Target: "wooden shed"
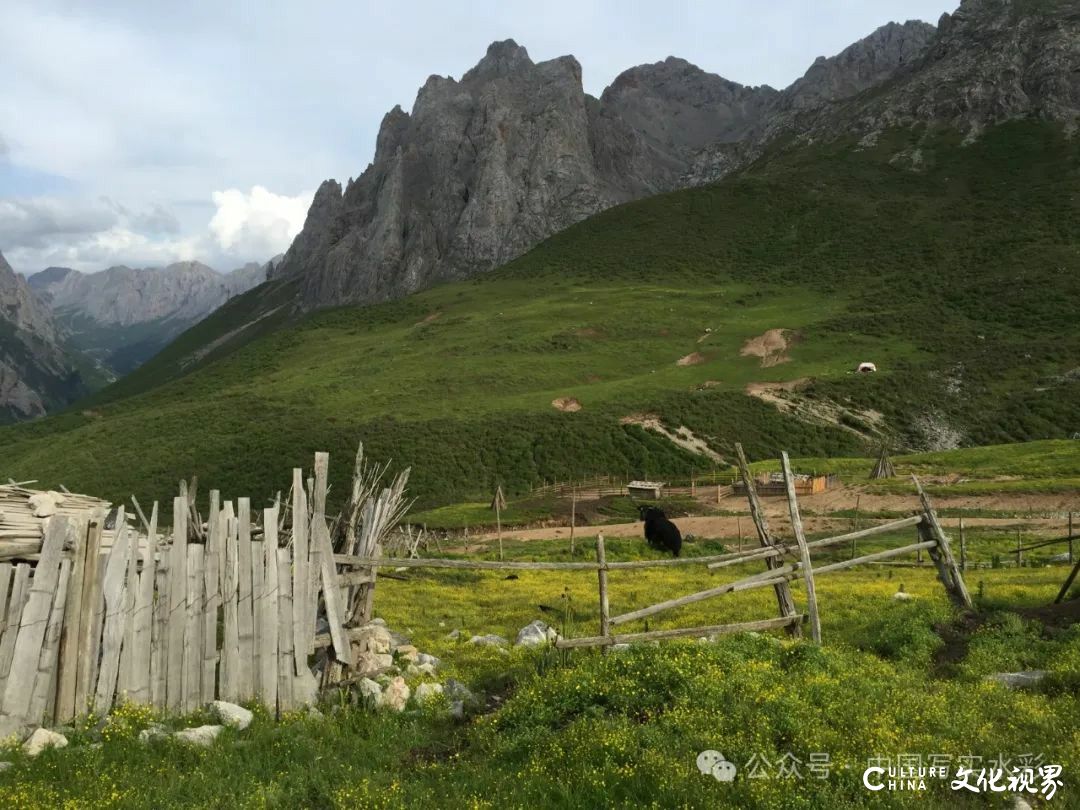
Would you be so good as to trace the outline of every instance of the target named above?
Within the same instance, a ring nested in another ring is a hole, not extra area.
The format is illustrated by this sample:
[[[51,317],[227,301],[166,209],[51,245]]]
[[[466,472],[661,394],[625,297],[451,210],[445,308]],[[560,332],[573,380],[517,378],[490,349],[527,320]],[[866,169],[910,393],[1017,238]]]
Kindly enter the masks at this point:
[[[643,481],[637,480],[628,483],[627,488],[629,497],[640,499],[659,500],[662,496],[663,488],[666,484],[662,482]]]

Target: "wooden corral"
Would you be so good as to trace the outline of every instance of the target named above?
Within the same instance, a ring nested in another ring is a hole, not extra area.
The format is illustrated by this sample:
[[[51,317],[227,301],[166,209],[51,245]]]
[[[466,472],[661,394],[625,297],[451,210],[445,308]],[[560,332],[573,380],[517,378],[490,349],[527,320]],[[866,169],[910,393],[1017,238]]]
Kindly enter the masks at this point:
[[[628,483],[627,488],[627,493],[631,498],[651,500],[658,500],[662,497],[664,488],[667,484],[660,482],[635,480]]]
[[[799,496],[807,496],[822,493],[836,485],[839,479],[834,475],[821,475],[795,474],[793,478],[795,493]],[[754,479],[754,485],[758,495],[762,497],[783,497],[787,495],[787,487],[783,473],[766,473],[759,473]],[[736,494],[746,496],[748,491],[746,481],[742,479],[735,482],[732,486],[732,491]]]

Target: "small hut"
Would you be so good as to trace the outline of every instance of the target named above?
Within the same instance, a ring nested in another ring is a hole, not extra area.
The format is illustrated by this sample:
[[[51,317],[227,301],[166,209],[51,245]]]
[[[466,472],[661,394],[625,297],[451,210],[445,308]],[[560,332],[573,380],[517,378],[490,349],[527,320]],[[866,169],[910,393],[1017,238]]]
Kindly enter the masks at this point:
[[[659,500],[662,496],[663,488],[665,484],[661,482],[645,481],[636,480],[628,483],[627,488],[629,497],[640,499]]]
[[[882,445],[878,460],[870,474],[870,479],[879,479],[896,477],[896,471],[892,462],[889,456],[887,447]]]

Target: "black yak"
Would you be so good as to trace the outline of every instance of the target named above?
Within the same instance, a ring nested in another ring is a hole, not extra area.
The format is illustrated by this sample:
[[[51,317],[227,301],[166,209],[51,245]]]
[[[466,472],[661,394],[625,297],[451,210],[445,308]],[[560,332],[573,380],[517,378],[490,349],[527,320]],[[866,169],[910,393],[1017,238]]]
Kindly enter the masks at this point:
[[[682,543],[682,536],[677,526],[668,519],[662,510],[654,506],[646,505],[640,505],[639,510],[640,519],[645,523],[645,537],[649,546],[659,550],[670,551],[674,557],[679,557]]]

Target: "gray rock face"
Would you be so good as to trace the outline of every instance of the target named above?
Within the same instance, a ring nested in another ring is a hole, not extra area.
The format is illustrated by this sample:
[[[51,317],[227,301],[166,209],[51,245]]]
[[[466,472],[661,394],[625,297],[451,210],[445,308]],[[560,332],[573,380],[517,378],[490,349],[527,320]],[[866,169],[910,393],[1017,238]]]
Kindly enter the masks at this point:
[[[569,56],[535,64],[514,41],[494,43],[479,64],[458,80],[433,75],[420,90],[410,114],[397,107],[383,118],[373,164],[344,187],[330,179],[319,188],[306,222],[275,274],[301,278],[303,310],[343,303],[367,303],[398,297],[441,281],[472,276],[509,261],[553,233],[614,204],[671,189],[714,181],[754,160],[783,135],[798,143],[919,123],[958,127],[975,137],[988,124],[1032,114],[1077,125],[1080,102],[1080,7],[1069,0],[1019,4],[1006,0],[964,0],[955,14],[943,16],[939,29],[925,22],[890,23],[831,58],[819,58],[801,78],[782,91],[741,86],[675,58],[626,70],[596,100],[582,92],[580,64]]]
[[[66,405],[88,391],[70,355],[60,346],[58,330],[48,308],[33,292],[25,279],[14,271],[0,253],[0,423],[41,416],[50,408]]]
[[[304,309],[348,302],[372,302],[401,296],[441,280],[465,278],[506,263],[551,234],[612,205],[675,187],[690,165],[693,152],[716,137],[736,139],[748,129],[776,91],[745,88],[676,59],[628,70],[597,100],[583,93],[580,64],[571,56],[534,64],[526,50],[510,40],[493,44],[482,61],[459,80],[432,75],[420,90],[410,114],[397,107],[385,116],[377,139],[375,160],[363,174],[343,188],[334,180],[324,182],[315,196],[305,224],[274,276],[302,276]]]

